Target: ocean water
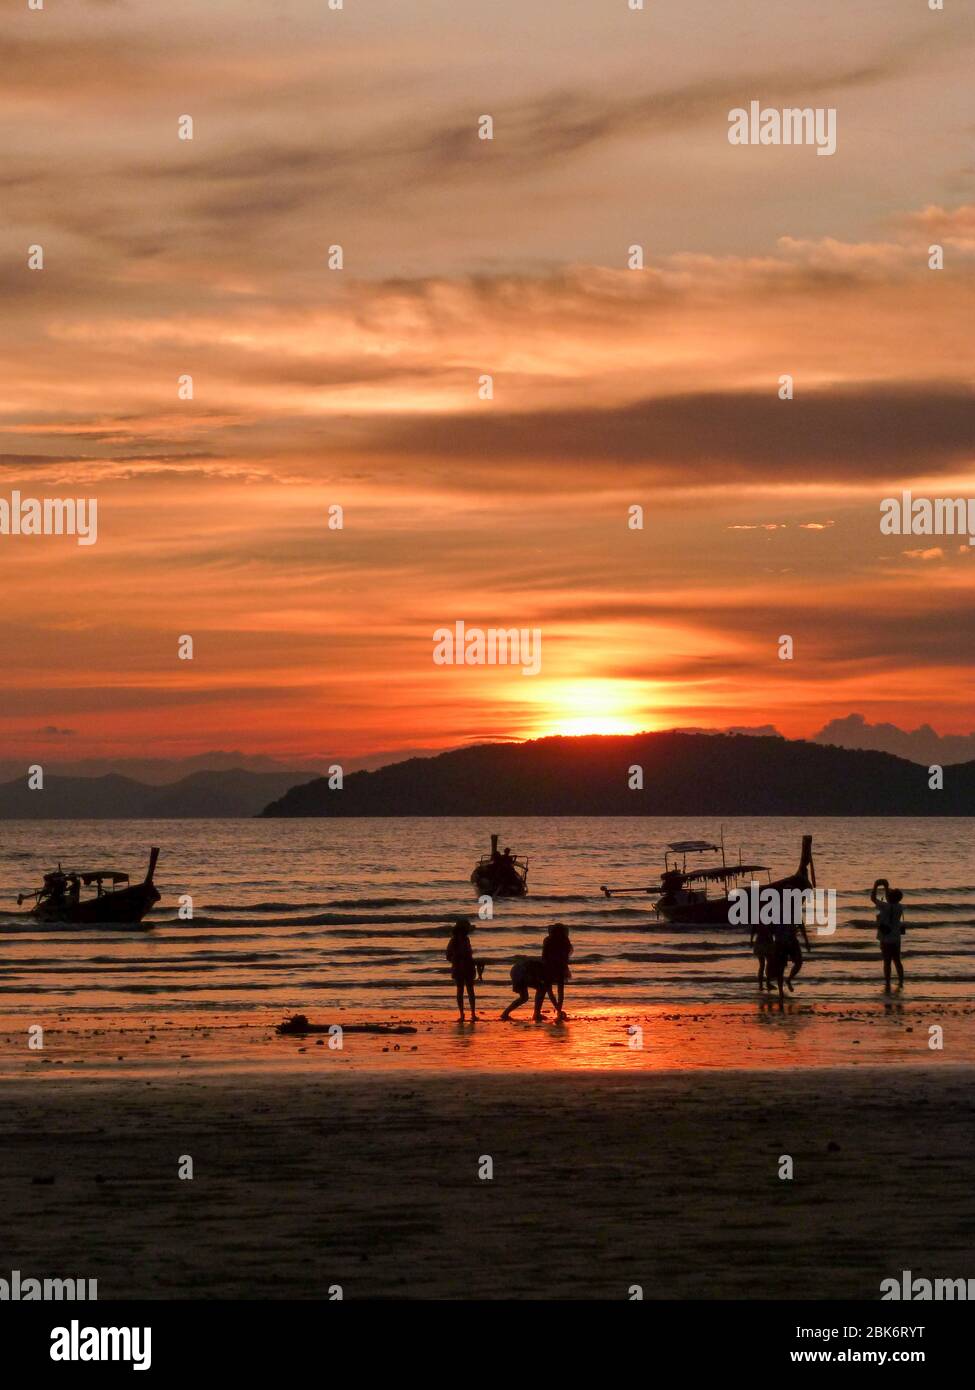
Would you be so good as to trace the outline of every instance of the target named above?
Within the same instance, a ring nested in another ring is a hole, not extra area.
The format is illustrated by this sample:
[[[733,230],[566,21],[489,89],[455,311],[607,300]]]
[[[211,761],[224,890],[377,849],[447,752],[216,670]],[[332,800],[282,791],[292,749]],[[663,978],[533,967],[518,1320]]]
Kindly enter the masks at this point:
[[[444,957],[449,921],[458,912],[476,918],[476,899],[467,877],[494,830],[529,862],[529,897],[497,903],[494,920],[476,923],[474,954],[489,961],[483,989],[499,1005],[509,1001],[509,963],[517,953],[536,953],[551,921],[568,923],[576,949],[567,1005],[576,1009],[752,1000],[755,966],[745,932],[711,927],[675,928],[653,918],[650,896],[605,900],[599,885],[655,883],[667,840],[719,837],[718,822],[640,818],[513,818],[495,824],[476,818],[335,820],[6,822],[0,852],[0,1012],[17,1014],[44,1008],[109,1013],[293,1010],[320,1014],[326,1007],[381,1012],[453,1008],[453,989]],[[847,1003],[876,997],[879,966],[869,888],[882,875],[905,891],[905,961],[913,1000],[970,999],[975,971],[975,823],[968,819],[743,818],[723,822],[729,861],[741,849],[746,861],[770,865],[776,878],[797,867],[802,832],[812,833],[818,885],[837,891],[838,921],[836,935],[816,937],[802,976],[802,1000]],[[119,868],[140,879],[152,843],[162,847],[156,881],[163,897],[150,916],[151,930],[38,929],[16,909],[16,893],[37,886],[43,872],[57,866]],[[181,893],[192,896],[193,920],[176,916]]]

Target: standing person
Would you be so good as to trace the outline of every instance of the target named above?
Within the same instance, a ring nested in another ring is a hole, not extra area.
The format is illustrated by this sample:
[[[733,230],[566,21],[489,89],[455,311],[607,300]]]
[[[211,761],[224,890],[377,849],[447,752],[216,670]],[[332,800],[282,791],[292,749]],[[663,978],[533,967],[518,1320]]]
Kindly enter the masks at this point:
[[[877,909],[877,936],[880,944],[885,981],[885,991],[889,992],[891,988],[891,964],[896,967],[899,985],[904,986],[904,971],[901,959],[901,940],[905,929],[903,925],[902,890],[890,889],[887,879],[877,879],[871,891],[871,901]],[[877,895],[880,887],[885,891],[882,899]]]
[[[545,968],[546,980],[551,992],[554,987],[558,1020],[566,1018],[563,1008],[565,981],[570,978],[569,961],[573,951],[573,947],[566,925],[557,922],[551,927],[542,945],[542,961]]]
[[[506,892],[517,885],[518,877],[510,847],[505,848],[499,859],[499,886]]]
[[[451,973],[456,986],[456,993],[460,1022],[465,1020],[464,1003],[464,995],[466,991],[470,1004],[471,1020],[476,1021],[476,1005],[474,985],[477,967],[474,960],[470,938],[471,924],[468,918],[457,918],[455,922],[446,950],[446,957],[451,966]]]
[[[500,1017],[504,1021],[508,1020],[513,1011],[528,1001],[530,989],[535,989],[535,999],[533,1019],[536,1023],[542,1021],[542,1005],[546,992],[558,1009],[557,1004],[546,976],[546,967],[541,959],[516,956],[510,972],[513,992],[519,997],[505,1008]]]
[[[808,951],[811,947],[804,922],[795,923],[787,922],[771,925],[772,945],[766,960],[766,976],[769,989],[777,984],[780,1001],[784,999],[783,984],[787,985],[790,992],[794,992],[793,981],[802,968],[803,958],[799,937],[800,933]],[[784,975],[786,963],[792,962],[788,978]]]
[[[760,992],[766,984],[770,991],[773,987],[773,983],[768,974],[768,961],[773,949],[774,940],[771,926],[767,924],[752,924],[750,938],[754,954],[758,961],[758,987]]]

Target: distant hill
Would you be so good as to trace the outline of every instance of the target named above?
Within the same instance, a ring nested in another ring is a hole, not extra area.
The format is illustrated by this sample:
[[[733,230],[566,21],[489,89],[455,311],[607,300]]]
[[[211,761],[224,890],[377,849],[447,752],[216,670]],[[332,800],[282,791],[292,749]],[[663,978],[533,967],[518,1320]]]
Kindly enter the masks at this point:
[[[45,776],[43,790],[28,790],[26,775],[0,785],[0,819],[118,819],[251,817],[259,814],[269,800],[283,795],[304,774],[292,772],[258,773],[237,769],[225,771],[200,771],[165,786],[149,785],[115,774],[98,777],[73,777]]]
[[[485,744],[348,775],[341,790],[331,790],[323,777],[295,787],[265,808],[264,816],[619,815],[722,816],[747,815],[972,815],[975,811],[975,761],[945,768],[943,791],[928,790],[928,768],[885,753],[844,749],[775,737],[668,732],[627,736],[551,737],[519,744]],[[643,767],[643,790],[628,789],[628,768],[636,763]]]
[[[59,731],[68,736],[70,730],[58,731],[51,727],[36,731],[38,738],[31,757],[0,757],[0,783],[20,778],[27,762],[42,763],[47,773],[63,778],[89,778],[119,775],[144,784],[161,785],[174,783],[198,771],[280,773],[291,778],[289,786],[300,780],[325,775],[331,765],[338,761],[351,770],[383,766],[396,759],[439,752],[443,748],[402,748],[394,752],[373,751],[352,756],[275,757],[232,750],[214,750],[182,757],[103,757],[73,758],[69,756],[70,739],[54,737]]]

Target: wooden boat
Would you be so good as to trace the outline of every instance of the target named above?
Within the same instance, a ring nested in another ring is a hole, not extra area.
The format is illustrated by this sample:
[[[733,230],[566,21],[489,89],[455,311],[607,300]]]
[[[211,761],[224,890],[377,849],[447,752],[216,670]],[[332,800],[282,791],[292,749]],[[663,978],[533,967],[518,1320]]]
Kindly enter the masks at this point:
[[[160,849],[152,847],[145,879],[137,884],[130,884],[129,875],[115,870],[64,871],[60,868],[45,875],[43,886],[32,893],[19,895],[18,904],[33,896],[35,904],[28,915],[41,922],[71,925],[101,925],[118,926],[139,924],[161,896],[152,881]],[[80,893],[83,887],[96,889],[94,896],[83,898]]]
[[[498,835],[494,833],[491,837],[492,850],[490,855],[483,856],[474,867],[470,879],[479,896],[504,897],[518,897],[527,895],[527,883],[528,861],[511,855],[507,848],[502,854],[498,849]]]
[[[780,891],[815,887],[815,872],[812,859],[812,836],[808,835],[802,837],[800,861],[795,873],[772,882],[768,866],[742,863],[727,864],[724,846],[701,840],[668,843],[660,886],[651,885],[641,888],[610,888],[602,885],[602,892],[607,896],[661,892],[653,910],[666,921],[682,925],[707,925],[728,926],[729,894],[733,889],[745,887],[760,875],[767,875],[764,885]],[[688,869],[688,854],[721,853],[721,864]]]

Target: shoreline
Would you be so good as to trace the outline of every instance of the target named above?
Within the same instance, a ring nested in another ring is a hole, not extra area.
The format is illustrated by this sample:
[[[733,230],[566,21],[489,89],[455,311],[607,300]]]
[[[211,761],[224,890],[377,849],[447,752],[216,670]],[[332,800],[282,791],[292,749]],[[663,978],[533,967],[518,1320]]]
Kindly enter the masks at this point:
[[[414,1031],[396,1033],[348,1031],[340,1039],[320,1034],[276,1034],[283,1013],[269,1009],[113,1012],[72,1010],[0,1012],[0,1081],[98,1076],[189,1077],[206,1074],[323,1073],[484,1073],[735,1073],[881,1066],[930,1067],[975,1064],[975,1003],[915,1001],[896,992],[872,1003],[851,1005],[805,1003],[796,995],[780,1009],[777,1001],[757,1000],[750,1004],[608,1009],[572,1012],[564,1023],[531,1021],[530,1005],[506,1024],[493,1014],[461,1025],[451,1012],[386,1013],[321,1006],[308,1017],[322,1024],[400,1026]]]

